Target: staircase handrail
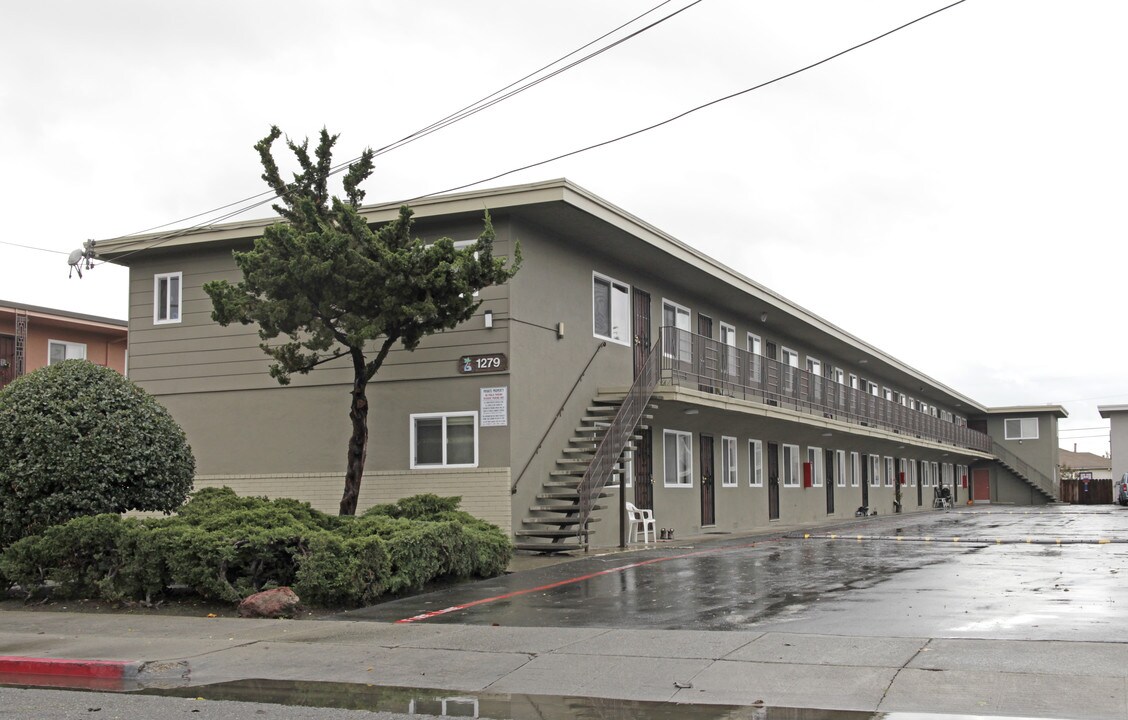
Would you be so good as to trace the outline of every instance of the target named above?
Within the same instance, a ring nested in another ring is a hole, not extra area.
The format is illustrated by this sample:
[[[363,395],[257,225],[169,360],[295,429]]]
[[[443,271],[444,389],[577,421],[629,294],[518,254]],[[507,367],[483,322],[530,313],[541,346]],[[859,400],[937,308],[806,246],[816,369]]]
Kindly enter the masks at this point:
[[[602,341],[596,346],[595,350],[580,373],[544,432],[540,440],[511,486],[511,494],[515,495],[517,491],[517,486],[536,456],[543,447],[544,443],[555,424],[563,416],[563,411],[598,354],[607,345],[607,341]]]
[[[1029,482],[1037,487],[1050,498],[1058,499],[1054,489],[1053,480],[1012,453],[992,438],[992,453],[999,459],[1023,475]]]
[[[597,498],[605,486],[641,419],[657,385],[659,376],[659,342],[655,342],[618,410],[610,421],[606,432],[600,441],[578,487],[579,521],[577,532],[582,542],[586,542],[587,524]]]

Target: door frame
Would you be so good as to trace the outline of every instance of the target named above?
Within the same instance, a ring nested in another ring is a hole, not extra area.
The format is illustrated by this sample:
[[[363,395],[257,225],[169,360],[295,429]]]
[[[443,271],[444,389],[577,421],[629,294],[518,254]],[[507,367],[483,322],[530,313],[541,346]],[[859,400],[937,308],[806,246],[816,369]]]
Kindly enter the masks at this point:
[[[699,466],[701,478],[700,486],[701,522],[701,527],[716,526],[715,459],[715,444],[713,434],[699,433]]]
[[[769,521],[779,520],[780,516],[779,453],[779,443],[768,441],[767,446],[768,470],[768,490],[767,497]]]

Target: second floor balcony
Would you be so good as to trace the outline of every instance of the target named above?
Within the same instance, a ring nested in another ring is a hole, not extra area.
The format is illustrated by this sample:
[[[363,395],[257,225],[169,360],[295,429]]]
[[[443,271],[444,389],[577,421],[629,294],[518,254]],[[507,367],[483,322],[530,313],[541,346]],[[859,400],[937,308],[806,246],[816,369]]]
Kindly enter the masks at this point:
[[[659,384],[693,388],[701,391],[789,409],[814,416],[880,429],[931,442],[951,445],[989,453],[993,445],[988,435],[835,381],[829,378],[674,327],[661,327],[658,347],[660,367]]]

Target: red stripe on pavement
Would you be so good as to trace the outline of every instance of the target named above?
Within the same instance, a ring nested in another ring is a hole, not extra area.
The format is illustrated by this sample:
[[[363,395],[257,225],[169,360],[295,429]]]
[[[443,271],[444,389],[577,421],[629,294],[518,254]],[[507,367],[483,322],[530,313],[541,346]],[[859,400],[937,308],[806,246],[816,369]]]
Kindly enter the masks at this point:
[[[536,592],[540,592],[575,583],[656,563],[686,558],[700,555],[748,548],[768,542],[779,542],[778,537],[737,546],[729,546],[708,550],[703,550],[666,557],[654,558],[563,580],[531,588],[520,590],[424,613],[395,621],[397,623],[413,623],[464,610],[480,605]]]
[[[52,658],[42,658],[15,656],[0,656],[0,673],[24,675],[56,676],[108,679],[121,679],[137,665],[131,661],[87,660]]]

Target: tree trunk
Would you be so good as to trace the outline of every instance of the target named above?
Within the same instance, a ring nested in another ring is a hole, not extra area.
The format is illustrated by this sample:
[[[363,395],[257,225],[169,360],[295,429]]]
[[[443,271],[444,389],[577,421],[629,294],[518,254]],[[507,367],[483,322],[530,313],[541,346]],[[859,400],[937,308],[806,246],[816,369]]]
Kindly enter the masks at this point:
[[[355,374],[350,411],[352,431],[348,446],[347,466],[344,490],[338,514],[345,517],[355,515],[365,466],[368,440],[368,429],[367,425],[368,405],[366,394],[367,377],[362,364]]]

